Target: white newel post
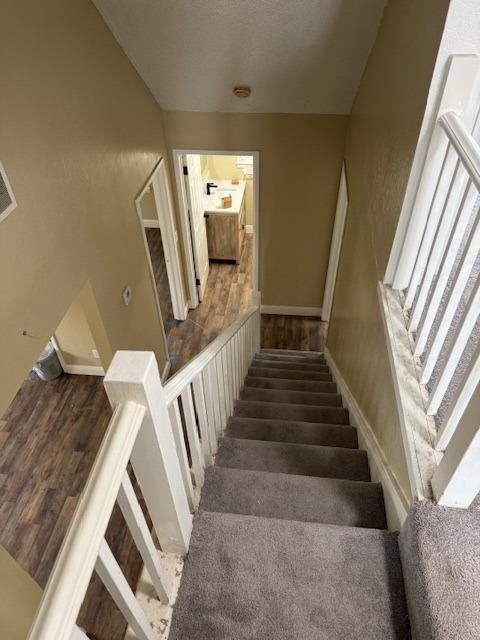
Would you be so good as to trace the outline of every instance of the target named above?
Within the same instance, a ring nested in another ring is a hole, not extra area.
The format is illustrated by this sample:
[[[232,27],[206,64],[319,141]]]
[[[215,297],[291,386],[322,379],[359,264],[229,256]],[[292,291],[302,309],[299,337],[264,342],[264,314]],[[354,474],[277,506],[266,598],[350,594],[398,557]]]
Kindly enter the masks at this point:
[[[128,351],[117,351],[103,381],[111,405],[132,401],[145,406],[146,412],[144,420],[132,452],[131,460],[135,475],[139,483],[161,547],[164,552],[185,554],[188,549],[192,526],[192,520],[179,464],[167,406],[155,356],[152,352]]]

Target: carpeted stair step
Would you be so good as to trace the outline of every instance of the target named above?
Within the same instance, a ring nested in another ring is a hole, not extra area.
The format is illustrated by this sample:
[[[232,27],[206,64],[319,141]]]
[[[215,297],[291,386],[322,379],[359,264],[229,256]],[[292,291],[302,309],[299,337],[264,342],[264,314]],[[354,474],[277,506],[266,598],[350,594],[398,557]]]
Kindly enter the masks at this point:
[[[212,467],[207,470],[201,498],[200,508],[209,511],[233,513],[263,517],[349,526],[386,529],[386,522],[381,484],[375,483],[253,471],[219,467]]]
[[[322,381],[332,381],[332,376],[330,372],[303,371],[287,369],[282,369],[263,367],[260,365],[255,366],[251,366],[248,371],[248,376],[253,377],[292,379],[299,380]]]
[[[287,364],[291,363],[314,364],[326,365],[326,359],[322,356],[310,357],[294,355],[281,355],[269,353],[260,353],[255,353],[255,359],[260,360],[266,360],[280,362],[284,362]]]
[[[249,516],[199,511],[195,518],[189,553],[186,560],[169,636],[170,640],[287,640],[295,638],[309,640],[410,640],[410,635],[396,534],[386,531],[272,519]]]
[[[279,349],[275,349],[261,348],[259,353],[264,354],[268,354],[288,356],[302,357],[313,358],[324,358],[324,352],[308,351],[291,350]]]
[[[269,389],[282,389],[294,391],[305,391],[325,393],[337,393],[337,385],[333,382],[328,382],[305,380],[296,380],[290,379],[247,376],[244,382],[244,386],[247,387]]]
[[[334,393],[321,393],[306,391],[295,391],[285,390],[242,387],[240,391],[240,399],[254,401],[258,401],[274,403],[282,403],[302,405],[322,406],[331,407],[342,407],[342,399],[341,395]]]
[[[258,418],[291,420],[296,421],[312,422],[336,424],[349,424],[349,419],[348,409],[340,407],[332,407],[290,404],[270,402],[243,400],[236,400],[234,408],[234,416]]]
[[[258,366],[266,368],[288,369],[294,371],[316,371],[322,373],[328,373],[329,369],[327,365],[322,363],[314,364],[297,362],[287,363],[285,362],[267,359],[262,359],[254,357],[252,361],[252,366]]]
[[[356,449],[267,441],[262,441],[224,437],[219,440],[219,447],[216,457],[216,465],[233,468],[320,477],[342,478],[352,480],[370,481],[370,475],[366,451]]]
[[[281,442],[351,448],[358,448],[357,430],[352,426],[315,423],[295,421],[229,417],[225,434],[228,437]]]

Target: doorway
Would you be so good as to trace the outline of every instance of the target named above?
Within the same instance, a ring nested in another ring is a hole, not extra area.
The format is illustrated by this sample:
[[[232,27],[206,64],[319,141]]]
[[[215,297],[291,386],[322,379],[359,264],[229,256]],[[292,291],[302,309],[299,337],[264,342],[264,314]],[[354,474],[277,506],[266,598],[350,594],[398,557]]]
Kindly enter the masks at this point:
[[[179,207],[179,235],[184,258],[188,313],[186,320],[177,324],[167,334],[173,374],[204,348],[226,328],[248,310],[258,288],[258,163],[258,153],[251,152],[240,155],[236,152],[198,151],[175,150],[174,165]]]
[[[239,264],[244,236],[249,235],[252,242],[252,295],[259,291],[258,271],[259,257],[258,227],[259,205],[259,153],[241,151],[173,150],[173,158],[179,206],[180,228],[185,254],[189,309],[195,309],[202,299],[208,274],[208,263],[221,261]]]
[[[137,198],[135,202],[153,288],[158,315],[162,329],[162,338],[169,363],[171,358],[167,337],[170,331],[179,322],[186,319],[188,311],[188,306],[184,296],[181,267],[179,241],[175,223],[172,200],[168,185],[165,164],[162,159],[150,177],[142,191]],[[162,375],[162,380],[168,373],[167,369]]]

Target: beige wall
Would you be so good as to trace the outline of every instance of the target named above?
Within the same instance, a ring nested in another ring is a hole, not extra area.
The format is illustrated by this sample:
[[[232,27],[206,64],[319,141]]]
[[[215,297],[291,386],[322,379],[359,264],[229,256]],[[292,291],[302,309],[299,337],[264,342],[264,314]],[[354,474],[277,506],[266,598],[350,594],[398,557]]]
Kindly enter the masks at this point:
[[[31,625],[43,591],[38,585],[20,566],[1,545],[0,548],[0,639],[5,640],[25,640]]]
[[[241,168],[237,167],[237,156],[215,155],[201,156],[202,164],[202,175],[206,178],[214,180],[229,180],[236,178],[246,181],[245,195],[246,215],[246,225],[253,225],[253,176],[246,176]]]
[[[346,164],[349,195],[349,205],[328,341],[328,346],[350,388],[371,425],[405,494],[409,496],[409,486],[391,375],[376,289],[378,281],[383,277],[406,186],[426,102],[427,94],[449,2],[445,0],[390,0],[356,98],[347,135]]]
[[[105,366],[112,359],[112,353],[93,294],[90,283],[86,284],[72,303],[55,331],[54,336],[66,364],[71,365]],[[95,349],[99,352],[99,358],[95,358],[91,352]]]
[[[273,305],[321,306],[328,259],[329,249],[348,117],[328,115],[210,113],[164,111],[165,131],[169,149],[247,150],[260,152],[260,285],[263,303]]]
[[[141,199],[140,203],[140,207],[143,219],[149,220],[153,220],[158,221],[158,213],[154,197],[153,186],[149,190],[144,193]]]
[[[0,327],[0,413],[6,408],[28,370],[83,285],[90,281],[112,352],[119,348],[154,349],[161,367],[165,361],[161,331],[134,201],[159,159],[165,154],[161,111],[90,1],[65,2],[61,0],[33,3],[22,0],[5,0],[2,4],[2,36],[0,44],[0,74],[2,81],[0,108],[0,153],[19,206],[0,226]],[[127,308],[122,304],[121,291],[126,284],[132,286],[133,300]]]

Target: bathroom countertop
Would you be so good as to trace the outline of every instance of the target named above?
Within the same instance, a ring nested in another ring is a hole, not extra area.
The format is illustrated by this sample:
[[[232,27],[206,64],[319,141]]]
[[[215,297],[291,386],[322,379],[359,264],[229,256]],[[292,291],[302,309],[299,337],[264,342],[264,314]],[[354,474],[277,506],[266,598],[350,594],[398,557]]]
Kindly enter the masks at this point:
[[[246,187],[246,183],[244,180],[240,180],[238,185],[232,185],[230,180],[208,180],[218,185],[218,188],[214,189],[211,195],[204,194],[203,199],[205,213],[213,214],[217,213],[226,214],[239,214]],[[232,194],[232,206],[228,208],[222,208],[219,203],[221,196],[226,196]]]

